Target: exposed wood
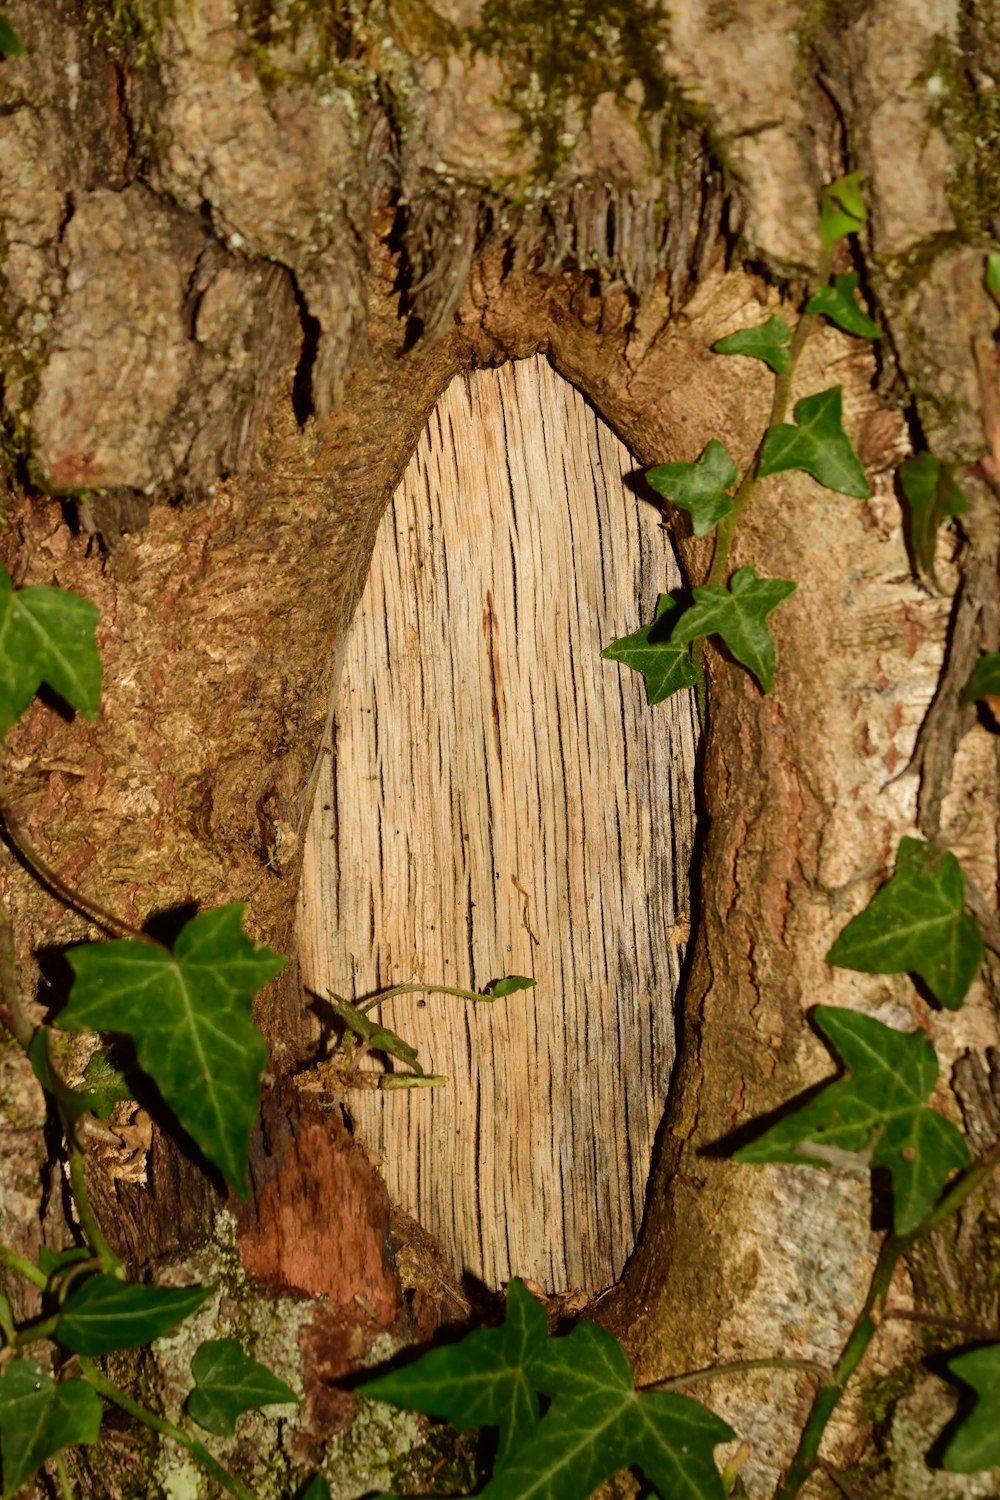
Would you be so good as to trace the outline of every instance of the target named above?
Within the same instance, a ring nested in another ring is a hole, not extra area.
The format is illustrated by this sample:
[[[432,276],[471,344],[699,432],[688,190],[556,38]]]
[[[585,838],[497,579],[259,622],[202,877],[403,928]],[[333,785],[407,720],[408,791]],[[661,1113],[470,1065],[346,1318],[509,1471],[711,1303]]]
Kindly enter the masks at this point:
[[[490,1006],[448,998],[401,998],[384,1007],[383,1021],[416,1045],[425,1068],[449,1075],[444,1089],[351,1095],[361,1138],[380,1156],[392,1199],[436,1234],[458,1267],[495,1287],[517,1272],[553,1289],[605,1287],[618,1277],[641,1222],[650,1157],[674,1058],[674,1004],[686,936],[688,868],[693,831],[694,708],[686,697],[649,713],[640,677],[600,658],[600,647],[650,619],[658,592],[680,582],[670,542],[657,511],[625,481],[635,462],[577,392],[537,359],[455,380],[438,405],[379,532],[366,590],[347,647],[334,728],[334,753],[323,770],[307,841],[300,907],[300,947],[305,985],[321,997],[328,988],[355,999],[412,979],[479,988],[507,973],[534,975],[538,988]]]

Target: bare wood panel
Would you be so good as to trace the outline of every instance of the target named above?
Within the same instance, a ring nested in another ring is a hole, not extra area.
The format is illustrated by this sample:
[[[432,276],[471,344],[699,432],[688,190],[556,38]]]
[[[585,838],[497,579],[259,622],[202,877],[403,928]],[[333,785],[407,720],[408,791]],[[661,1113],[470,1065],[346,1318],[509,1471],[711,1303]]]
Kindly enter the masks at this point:
[[[657,512],[622,483],[635,462],[579,395],[539,359],[456,380],[438,405],[380,530],[368,582],[347,649],[334,724],[334,752],[323,769],[309,830],[300,909],[301,949],[306,985],[356,998],[414,978],[478,988],[509,972],[533,975],[538,988],[488,1007],[432,996],[423,1007],[408,996],[383,1007],[383,1021],[417,1045],[425,1067],[449,1075],[447,1088],[351,1096],[360,1136],[382,1158],[390,1196],[438,1237],[457,1265],[496,1288],[512,1274],[532,1277],[548,1289],[604,1287],[617,1279],[639,1228],[651,1151],[674,1056],[673,1006],[682,954],[692,827],[693,705],[686,695],[649,711],[639,676],[599,657],[601,646],[650,619],[658,591],[680,581]]]

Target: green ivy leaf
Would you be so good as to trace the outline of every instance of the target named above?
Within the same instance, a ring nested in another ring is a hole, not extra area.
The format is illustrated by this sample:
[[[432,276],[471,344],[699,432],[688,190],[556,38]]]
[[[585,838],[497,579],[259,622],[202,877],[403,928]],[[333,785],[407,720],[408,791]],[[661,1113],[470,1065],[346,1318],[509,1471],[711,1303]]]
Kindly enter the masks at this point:
[[[926,452],[905,461],[897,470],[909,510],[912,548],[918,567],[923,574],[930,575],[933,570],[937,531],[944,521],[965,511],[968,504],[967,496],[954,479],[956,465],[943,464]]]
[[[826,488],[860,498],[869,498],[872,492],[859,459],[842,425],[842,387],[836,386],[797,401],[794,410],[795,425],[781,424],[771,427],[765,435],[757,471],[759,477],[795,469],[804,470]]]
[[[6,1366],[0,1379],[0,1444],[2,1448],[3,1500],[10,1500],[47,1459],[76,1444],[92,1444],[97,1441],[103,1413],[102,1402],[84,1380],[53,1381],[34,1361],[16,1359]]]
[[[100,1355],[123,1349],[140,1347],[168,1333],[196,1310],[212,1293],[213,1288],[200,1286],[176,1289],[124,1283],[111,1275],[98,1274],[89,1278],[71,1292],[59,1310],[55,1339],[65,1348],[79,1354]]]
[[[297,1492],[296,1500],[331,1500],[329,1489],[325,1480],[321,1474],[314,1474],[301,1490]]]
[[[172,954],[149,942],[131,940],[81,946],[67,956],[76,976],[69,1003],[57,1018],[61,1027],[125,1033],[133,1037],[140,1067],[153,1079],[170,1108],[207,1158],[216,1165],[236,1192],[244,1197],[249,1138],[257,1110],[259,1080],[267,1059],[267,1047],[252,1019],[252,1001],[259,990],[284,967],[284,959],[248,939],[242,929],[243,906],[237,903],[206,911],[183,926]]]
[[[735,1436],[727,1424],[696,1402],[669,1393],[636,1393],[628,1359],[613,1337],[593,1323],[582,1323],[566,1338],[547,1338],[545,1313],[515,1277],[508,1286],[507,1321],[501,1329],[475,1330],[456,1345],[432,1351],[410,1366],[364,1384],[359,1393],[451,1420],[461,1432],[486,1425],[500,1428],[498,1464],[482,1495],[484,1500],[579,1500],[620,1469],[638,1464],[665,1500],[723,1500],[723,1487],[711,1453],[715,1445]],[[540,1422],[538,1391],[552,1397],[552,1405]]]
[[[8,21],[0,16],[0,55],[24,56],[27,51]]]
[[[89,1112],[105,1119],[113,1106],[102,1092],[73,1087],[67,1084],[50,1060],[49,1027],[41,1026],[36,1031],[27,1050],[27,1056],[37,1080],[56,1102],[64,1128],[71,1132],[82,1116]]]
[[[847,1076],[827,1085],[799,1110],[764,1131],[762,1135],[734,1153],[734,1160],[747,1163],[792,1162],[832,1165],[840,1154],[866,1153],[870,1166],[885,1168],[893,1179],[894,1227],[897,1234],[908,1234],[935,1204],[951,1172],[969,1164],[965,1139],[957,1128],[925,1103],[937,1084],[938,1060],[930,1041],[922,1031],[902,1033],[858,1012],[822,1005],[814,1013],[818,1025],[848,1069]]]
[[[332,1007],[351,1032],[373,1050],[392,1056],[406,1065],[418,1079],[426,1076],[419,1061],[417,1049],[377,1021],[370,1020],[362,1010],[340,996],[328,991],[327,995]]]
[[[951,1009],[959,1008],[978,970],[985,950],[977,921],[965,911],[965,881],[959,862],[949,850],[938,855],[920,840],[904,837],[899,844],[895,871],[864,910],[847,924],[825,958],[830,965],[868,973],[913,973],[922,978],[941,1005]]]
[[[1000,305],[1000,252],[990,252],[987,256],[985,281],[987,289],[995,301]]]
[[[992,696],[1000,695],[1000,653],[992,652],[981,656],[961,695],[961,703],[965,704]]]
[[[102,1118],[109,1114],[117,1103],[134,1100],[135,1095],[123,1072],[115,1068],[103,1052],[98,1051],[93,1054],[84,1071],[84,1077],[101,1104],[101,1110],[94,1110]]]
[[[538,1422],[539,1400],[531,1375],[531,1363],[544,1347],[546,1336],[546,1312],[517,1277],[508,1283],[505,1323],[499,1328],[475,1330],[454,1345],[432,1350],[415,1362],[357,1387],[359,1394],[450,1420],[461,1432],[487,1426],[499,1428],[498,1467],[502,1466],[512,1453],[521,1448]]]
[[[658,600],[654,620],[651,624],[615,641],[602,651],[602,658],[618,661],[644,675],[648,704],[652,706],[681,690],[697,684],[699,674],[691,661],[688,646],[676,644],[671,638],[674,616],[681,606],[668,594],[661,594]]]
[[[593,1322],[583,1322],[568,1337],[550,1339],[532,1362],[531,1374],[540,1391],[552,1398],[552,1405],[529,1438],[485,1486],[482,1500],[581,1500],[622,1468],[638,1465],[663,1500],[723,1500],[722,1481],[713,1459],[713,1447],[736,1436],[728,1424],[697,1402],[673,1393],[636,1392],[627,1356],[613,1337]]]
[[[788,349],[793,334],[787,323],[780,316],[774,315],[764,325],[737,331],[718,340],[711,346],[714,352],[726,355],[741,355],[762,360],[777,374],[784,374],[789,366],[790,355]]]
[[[484,995],[485,999],[496,1000],[517,992],[535,987],[537,983],[535,979],[524,976],[512,975],[496,981],[488,987]]]
[[[772,689],[775,661],[775,648],[766,617],[785,599],[795,592],[797,585],[790,581],[759,577],[751,564],[734,572],[728,588],[718,585],[698,585],[692,591],[695,602],[681,617],[672,634],[670,644],[678,648],[700,637],[717,634],[722,637],[733,656],[753,673],[765,693]]]
[[[833,277],[833,284],[823,287],[811,297],[804,310],[808,313],[821,315],[849,334],[864,338],[872,339],[881,338],[881,331],[876,323],[863,311],[856,294],[860,274],[853,272],[848,274],[838,274]]]
[[[201,1344],[192,1359],[191,1368],[196,1384],[187,1399],[186,1408],[192,1419],[205,1430],[219,1436],[231,1436],[235,1431],[236,1418],[246,1411],[276,1404],[297,1403],[298,1399],[290,1387],[265,1367],[245,1354],[237,1340],[229,1338],[207,1341]]]
[[[0,737],[5,733],[24,711],[43,681],[89,720],[94,719],[99,708],[102,677],[100,657],[94,642],[94,631],[100,615],[94,605],[68,590],[40,585],[14,591],[9,574],[0,565]]]
[[[977,1399],[973,1410],[960,1423],[944,1450],[942,1467],[951,1472],[970,1473],[1000,1465],[1000,1343],[963,1352],[948,1360],[948,1367],[956,1377],[976,1392]]]
[[[692,513],[694,536],[706,536],[722,518],[732,510],[732,496],[726,493],[739,479],[739,471],[722,442],[713,438],[695,463],[673,463],[659,466],[646,471],[646,478],[654,489],[674,504]]]
[[[859,230],[867,218],[867,214],[861,193],[861,173],[856,171],[838,179],[822,190],[820,196],[820,232],[823,249],[828,250],[842,238]]]

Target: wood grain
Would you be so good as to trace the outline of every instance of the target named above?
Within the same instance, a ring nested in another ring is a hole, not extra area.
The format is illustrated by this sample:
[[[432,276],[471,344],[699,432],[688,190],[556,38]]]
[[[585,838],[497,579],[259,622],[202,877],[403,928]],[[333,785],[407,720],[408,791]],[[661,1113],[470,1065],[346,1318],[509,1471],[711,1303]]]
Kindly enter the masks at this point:
[[[601,647],[651,618],[657,593],[680,582],[670,543],[657,511],[623,481],[637,465],[577,392],[537,359],[457,379],[439,402],[379,532],[366,589],[347,646],[329,755],[321,775],[309,829],[300,905],[300,950],[306,986],[356,999],[413,978],[476,988],[510,972],[535,976],[538,987],[490,1006],[442,997],[401,997],[383,1007],[383,1021],[417,1046],[425,1068],[449,1075],[446,1088],[350,1096],[360,1136],[382,1160],[391,1198],[437,1236],[457,1267],[495,1288],[516,1273],[548,1289],[602,1289],[618,1277],[640,1225],[651,1153],[674,1058],[674,1006],[688,913],[687,881],[693,830],[694,707],[687,694],[649,710],[639,675],[600,658]]]

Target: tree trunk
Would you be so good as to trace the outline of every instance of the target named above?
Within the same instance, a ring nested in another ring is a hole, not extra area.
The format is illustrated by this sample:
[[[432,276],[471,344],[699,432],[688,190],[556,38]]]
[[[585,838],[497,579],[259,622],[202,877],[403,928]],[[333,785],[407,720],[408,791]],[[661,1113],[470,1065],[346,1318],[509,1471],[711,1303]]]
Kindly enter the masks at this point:
[[[917,445],[959,464],[1000,448],[982,248],[1000,232],[1000,194],[979,164],[996,144],[1000,35],[989,4],[739,5],[559,7],[449,0],[439,8],[141,0],[126,8],[11,0],[4,13],[28,50],[0,64],[3,427],[8,499],[2,554],[15,583],[60,583],[98,604],[106,690],[93,727],[40,700],[7,738],[7,812],[62,880],[137,925],[230,900],[247,902],[247,930],[290,958],[257,1011],[271,1050],[248,1205],[230,1214],[215,1184],[156,1127],[146,1157],[127,1133],[91,1154],[90,1179],[106,1233],[135,1267],[235,1249],[257,1288],[257,1325],[277,1306],[290,1332],[273,1358],[306,1393],[301,1419],[281,1436],[286,1464],[322,1463],[337,1496],[389,1482],[372,1457],[346,1470],[353,1402],[335,1383],[401,1335],[462,1317],[470,1275],[492,1293],[514,1272],[553,1292],[615,1288],[594,1310],[623,1339],[642,1382],[724,1361],[775,1356],[831,1360],[861,1305],[877,1245],[867,1179],[733,1164],[717,1144],[832,1070],[804,1015],[819,1000],[927,1030],[946,1066],[997,1043],[995,955],[961,1013],[942,1017],[905,978],[829,970],[823,956],[890,867],[901,833],[951,846],[995,911],[997,738],[934,698],[943,664],[959,689],[980,649],[997,649],[995,497],[974,472],[961,533],[940,533],[937,591],[913,576],[893,470]],[[875,496],[860,502],[783,473],[755,494],[730,561],[799,585],[774,620],[779,665],[772,695],[709,647],[707,717],[695,769],[690,707],[654,707],[599,648],[647,620],[659,591],[705,579],[712,545],[667,506],[661,532],[634,475],[721,441],[744,470],[769,420],[771,377],[760,363],[713,355],[714,340],[780,312],[792,323],[817,276],[817,190],[855,168],[865,177],[863,288],[884,335],[875,346],[822,326],[808,342],[793,397],[836,384]],[[537,977],[537,989],[471,1012],[453,997],[383,1015],[449,1083],[443,1092],[344,1093],[334,1075],[328,988],[352,1000],[409,979],[477,988],[509,971]],[[6,1053],[1,1240],[27,1252],[68,1239],[40,1098],[23,1058]],[[704,1396],[750,1443],[744,1483],[763,1498],[788,1461],[814,1388],[803,1373],[769,1371],[713,1382]],[[65,1000],[64,947],[98,933],[8,856],[0,891],[39,1020]],[[840,1464],[861,1456],[867,1420],[857,1405],[833,1427],[825,1454]],[[907,1393],[928,1446],[948,1405],[926,1375]],[[913,1347],[887,1333],[867,1373],[891,1370]],[[908,1493],[959,1494],[923,1467]],[[93,1493],[128,1492],[125,1478],[102,1474]],[[966,1253],[958,1300],[977,1296]]]

